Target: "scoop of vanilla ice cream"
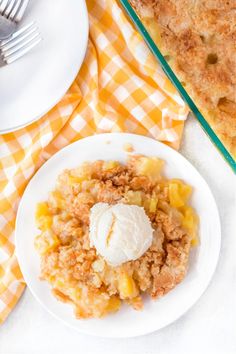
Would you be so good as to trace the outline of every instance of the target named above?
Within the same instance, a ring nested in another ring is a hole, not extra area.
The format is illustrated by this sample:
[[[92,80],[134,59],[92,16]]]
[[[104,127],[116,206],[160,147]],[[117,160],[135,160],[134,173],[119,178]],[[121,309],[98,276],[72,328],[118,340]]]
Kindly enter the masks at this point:
[[[114,205],[110,205],[106,203],[97,203],[91,208],[90,215],[90,244],[95,247],[98,253],[112,266],[117,266],[128,261],[137,259],[144,254],[147,249],[151,246],[153,237],[153,230],[151,226],[151,223],[143,208],[135,205],[118,204]]]

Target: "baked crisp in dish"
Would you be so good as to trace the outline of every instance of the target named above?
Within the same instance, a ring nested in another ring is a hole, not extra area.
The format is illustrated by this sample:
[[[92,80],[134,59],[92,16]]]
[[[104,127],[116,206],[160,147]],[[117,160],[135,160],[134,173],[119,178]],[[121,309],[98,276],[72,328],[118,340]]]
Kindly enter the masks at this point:
[[[161,173],[163,162],[156,157],[129,156],[127,163],[123,165],[115,161],[97,161],[90,163],[84,163],[77,168],[65,171],[58,177],[55,190],[50,193],[47,201],[38,204],[36,210],[36,223],[40,233],[35,239],[35,246],[41,257],[41,279],[51,283],[53,294],[61,301],[73,304],[77,318],[101,317],[120,308],[122,300],[138,310],[143,308],[142,294],[147,293],[154,299],[158,298],[167,293],[183,280],[186,274],[191,246],[197,245],[198,241],[197,234],[198,221],[195,212],[188,204],[188,200],[191,194],[191,187],[176,179],[168,180],[163,177]],[[135,260],[129,261],[117,266],[112,266],[91,246],[89,234],[91,209],[97,203],[134,205],[143,208],[153,230],[153,237],[151,245],[142,256]]]
[[[153,38],[186,89],[221,140],[234,157],[236,157],[236,0],[200,0],[196,1],[190,0],[130,0],[130,4],[134,7],[146,26],[150,31]]]

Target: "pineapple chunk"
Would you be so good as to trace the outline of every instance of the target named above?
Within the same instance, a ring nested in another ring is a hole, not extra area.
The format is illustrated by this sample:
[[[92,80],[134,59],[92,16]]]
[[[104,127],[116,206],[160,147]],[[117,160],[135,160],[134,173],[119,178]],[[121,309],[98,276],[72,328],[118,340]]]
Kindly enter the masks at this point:
[[[86,180],[83,176],[74,176],[70,175],[68,178],[69,185],[71,186],[75,184],[79,184]]]
[[[36,207],[35,218],[36,224],[39,229],[43,231],[44,231],[50,228],[52,224],[52,217],[50,213],[48,205],[46,202],[41,202],[43,203],[38,203]]]
[[[118,311],[121,305],[121,302],[119,298],[115,296],[114,296],[110,298],[107,305],[106,310],[108,312],[114,312]]]
[[[186,184],[182,181],[178,179],[172,179],[173,184],[174,183],[177,183],[179,187],[182,198],[183,198],[186,203],[189,198],[192,192],[192,187]]]
[[[172,180],[169,184],[169,193],[170,205],[177,208],[182,207],[185,205],[192,191],[192,188],[189,186],[178,180]]]
[[[126,273],[122,273],[119,278],[118,284],[119,294],[120,292],[120,297],[124,299],[127,298],[132,298],[136,296],[137,294],[137,289],[134,281],[133,278]]]
[[[127,200],[128,204],[133,205],[142,206],[142,193],[139,191],[130,191],[132,190],[128,191],[125,195],[125,199]]]
[[[191,241],[191,246],[193,247],[197,247],[199,244],[199,239],[196,235]]]
[[[150,199],[149,195],[148,197],[144,196],[144,200],[142,205],[147,213],[155,213],[157,208],[158,200],[158,199],[154,193]]]
[[[192,187],[188,185],[184,184],[182,184],[181,189],[181,193],[183,197],[185,200],[185,202],[187,202],[192,192]]]
[[[55,288],[62,289],[65,287],[65,282],[63,278],[61,278],[57,277],[53,283],[53,285]]]
[[[56,247],[60,244],[59,240],[55,234],[50,230],[48,230],[43,232],[35,238],[34,244],[36,249],[40,255],[43,255],[50,251]]]
[[[103,164],[103,170],[106,171],[111,170],[118,166],[120,164],[116,161],[112,161],[113,160],[109,161],[105,161]]]
[[[151,213],[155,213],[156,211],[158,200],[157,198],[153,197],[150,199],[149,206],[149,212]]]
[[[164,163],[164,161],[159,159],[155,157],[139,157],[136,161],[136,171],[137,175],[141,175],[149,177],[153,182],[154,182],[158,181],[161,177],[160,173]]]
[[[197,234],[198,219],[197,216],[194,211],[191,207],[184,207],[182,212],[184,217],[183,216],[182,226],[186,228],[186,229],[192,237],[192,241],[191,242],[192,246],[197,246],[199,242]]]
[[[169,186],[169,195],[170,205],[173,207],[177,207],[175,208],[181,207],[185,205],[185,203],[181,196],[180,191],[179,185],[176,183],[170,183]]]
[[[41,216],[40,218],[36,220],[36,224],[38,228],[42,231],[45,231],[51,228],[52,224],[52,217],[50,216]]]
[[[50,284],[54,284],[56,277],[55,279],[55,275],[49,275],[47,276],[47,280]]]
[[[184,210],[184,217],[182,223],[183,226],[189,230],[192,230],[194,227],[196,223],[195,218],[195,216],[192,208],[190,207],[185,207]]]
[[[42,216],[46,216],[50,215],[49,207],[48,206],[47,202],[41,202],[37,204],[36,208],[35,217],[36,221],[42,217]]]

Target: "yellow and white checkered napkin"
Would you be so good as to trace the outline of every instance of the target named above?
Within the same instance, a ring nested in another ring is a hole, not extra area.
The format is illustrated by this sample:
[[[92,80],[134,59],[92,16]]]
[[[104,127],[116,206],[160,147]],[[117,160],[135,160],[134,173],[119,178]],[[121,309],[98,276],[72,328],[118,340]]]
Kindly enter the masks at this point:
[[[88,6],[90,25],[90,35],[87,53],[84,63],[75,81],[63,99],[46,115],[35,123],[16,132],[0,136],[0,323],[4,321],[20,297],[25,286],[15,255],[14,242],[14,227],[18,203],[29,180],[46,159],[65,146],[74,141],[92,134],[106,132],[117,132],[122,131],[146,135],[162,141],[175,148],[179,147],[184,121],[187,115],[187,109],[161,70],[140,36],[135,30],[116,1],[96,0],[88,0]]]

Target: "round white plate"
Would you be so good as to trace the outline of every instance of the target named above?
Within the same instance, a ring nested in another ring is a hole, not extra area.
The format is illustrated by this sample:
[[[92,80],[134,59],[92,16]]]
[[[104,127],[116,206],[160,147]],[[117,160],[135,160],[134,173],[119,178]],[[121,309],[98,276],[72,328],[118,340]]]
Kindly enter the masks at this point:
[[[80,68],[84,58],[87,46],[88,36],[88,17],[85,0],[31,0],[29,4],[20,27],[33,21],[37,23],[38,27],[43,39],[31,52],[12,64],[0,68],[0,134],[6,133],[20,128],[27,125],[40,118],[56,104],[61,99],[72,83],[76,76]]]
[[[191,164],[181,155],[172,149],[161,143],[146,137],[130,134],[114,133],[97,135],[83,139],[68,146],[57,153],[41,167],[29,183],[22,198],[18,211],[16,226],[16,250],[21,269],[28,286],[36,298],[50,313],[70,326],[81,332],[97,336],[108,337],[129,337],[141,335],[155,331],[173,322],[186,312],[200,297],[208,285],[216,267],[220,248],[220,222],[216,204],[209,188],[205,181]],[[49,191],[54,189],[56,178],[64,169],[76,167],[84,161],[91,161],[99,159],[109,160],[110,159],[125,162],[127,155],[123,148],[124,143],[132,143],[136,153],[159,157],[167,161],[164,170],[168,178],[180,178],[193,186],[194,190],[191,202],[200,217],[200,246],[194,249],[191,254],[189,270],[184,281],[168,294],[156,302],[145,298],[144,311],[136,311],[129,307],[125,306],[118,312],[102,319],[76,320],[73,315],[72,306],[57,301],[50,292],[50,286],[45,282],[39,281],[40,261],[33,244],[35,235],[39,234],[34,222],[35,204],[46,199]]]

